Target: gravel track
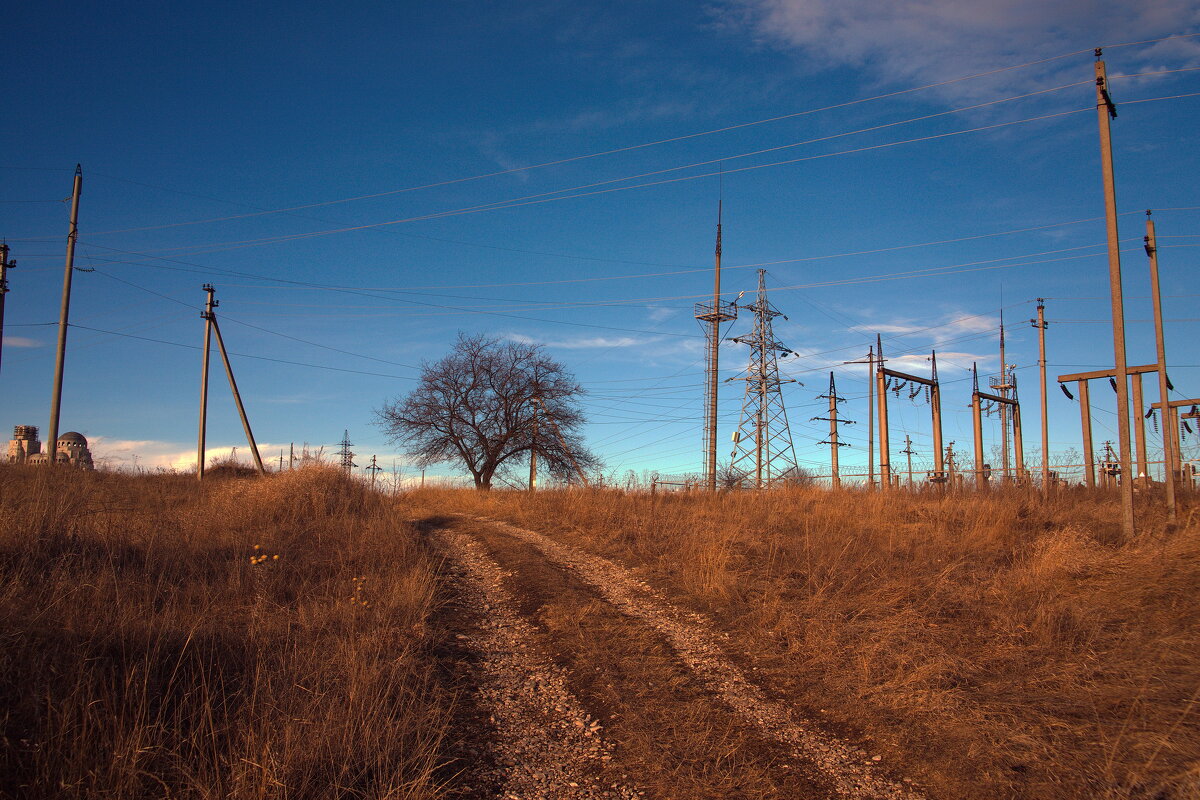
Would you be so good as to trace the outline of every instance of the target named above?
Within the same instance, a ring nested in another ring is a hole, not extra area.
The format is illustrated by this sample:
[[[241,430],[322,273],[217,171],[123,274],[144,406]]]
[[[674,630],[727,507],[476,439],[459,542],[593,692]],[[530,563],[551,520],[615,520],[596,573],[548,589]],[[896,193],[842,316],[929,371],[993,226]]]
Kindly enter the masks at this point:
[[[520,615],[504,584],[507,575],[475,539],[458,531],[442,529],[434,535],[457,568],[453,572],[461,598],[481,616],[476,628],[458,638],[480,655],[480,677],[477,697],[494,726],[491,756],[495,766],[470,775],[473,783],[503,787],[497,796],[509,800],[637,800],[642,792],[630,786],[604,779],[602,774],[612,758],[609,746],[602,740],[600,723],[592,718],[569,690],[565,674],[540,652],[535,629]]]
[[[566,546],[544,535],[487,518],[471,517],[536,548],[553,564],[578,576],[624,614],[647,624],[667,638],[683,663],[744,720],[771,738],[792,748],[797,756],[814,764],[830,781],[840,796],[854,800],[920,800],[922,796],[911,786],[895,782],[880,773],[880,759],[796,719],[787,705],[768,698],[760,688],[751,683],[717,646],[713,623],[702,616],[670,603],[627,569],[606,559]]]

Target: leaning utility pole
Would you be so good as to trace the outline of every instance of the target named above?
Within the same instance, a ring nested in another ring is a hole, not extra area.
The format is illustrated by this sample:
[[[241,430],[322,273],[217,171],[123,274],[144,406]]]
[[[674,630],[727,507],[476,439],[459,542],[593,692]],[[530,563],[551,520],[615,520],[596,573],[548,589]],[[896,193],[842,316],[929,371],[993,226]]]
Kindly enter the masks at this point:
[[[210,332],[215,333],[216,339],[230,387],[252,455],[257,471],[261,474],[265,474],[265,469],[242,402],[214,310],[220,304],[213,297],[215,290],[212,285],[206,284],[202,287],[207,294],[205,310],[201,315],[206,321],[203,354],[200,419],[199,424],[197,477],[202,480],[204,472],[205,440]]]
[[[850,444],[840,442],[838,424],[854,424],[854,421],[839,418],[837,404],[847,400],[838,396],[836,390],[834,372],[830,371],[829,393],[818,397],[818,399],[829,399],[829,416],[824,418],[814,416],[811,421],[828,421],[830,425],[830,431],[828,439],[819,443],[830,445],[831,454],[832,488],[837,489],[841,487],[839,462],[839,448]]]
[[[694,308],[694,315],[705,331],[707,374],[704,409],[705,419],[704,444],[704,468],[707,487],[711,491],[716,489],[716,465],[718,406],[720,327],[722,323],[736,319],[738,309],[734,304],[723,302],[720,297],[721,282],[722,227],[723,199],[719,201],[715,251],[713,303],[697,303]]]
[[[265,469],[242,402],[223,340],[218,321],[214,312],[211,321],[230,387],[255,464],[257,471],[261,474],[265,474]]]
[[[202,288],[207,294],[205,309],[201,315],[205,322],[205,329],[203,349],[197,453],[197,479],[202,480],[204,476],[206,449],[206,424],[211,335],[212,327],[215,318],[213,310],[219,303],[214,298],[215,288],[210,284],[204,284]]]
[[[74,179],[64,275],[56,359],[49,424],[47,435],[49,455],[47,463],[52,465],[57,463],[57,443],[67,335],[72,278],[74,269],[74,254],[78,233],[77,228],[79,204],[82,188],[82,174],[81,165],[77,164]]]
[[[9,261],[9,246],[5,243],[0,243],[0,355],[2,355],[3,327],[4,316],[5,296],[9,290],[7,280],[7,270],[16,266],[15,261]]]
[[[377,457],[373,454],[371,462],[365,469],[370,472],[370,482],[373,488],[375,482],[377,473],[383,469],[383,468],[377,465]]]
[[[1116,109],[1108,91],[1105,63],[1101,59],[1101,48],[1095,49],[1096,96],[1105,202],[1114,349],[1114,360],[1118,407],[1117,411],[1119,458],[1122,479],[1121,488],[1123,527],[1126,536],[1131,537],[1135,530],[1132,471],[1130,448],[1129,392],[1125,343],[1123,298],[1113,166],[1111,147],[1110,117],[1116,117]]]
[[[1048,439],[1047,385],[1045,341],[1045,331],[1047,327],[1044,317],[1044,298],[1038,298],[1037,315],[1036,320],[1030,320],[1034,328],[1038,329],[1039,347],[1040,392],[1041,408],[1041,448],[1042,452],[1041,467],[1041,477],[1042,493],[1046,494],[1049,490]]]
[[[1151,212],[1147,209],[1145,249],[1149,259],[1158,369],[1157,373],[1161,402],[1164,408],[1168,407],[1169,382],[1167,376],[1164,336],[1155,229],[1155,224],[1151,217]],[[1173,437],[1166,435],[1165,425],[1163,429],[1164,471],[1164,479],[1168,520],[1176,519],[1175,475],[1173,466],[1175,462]]]

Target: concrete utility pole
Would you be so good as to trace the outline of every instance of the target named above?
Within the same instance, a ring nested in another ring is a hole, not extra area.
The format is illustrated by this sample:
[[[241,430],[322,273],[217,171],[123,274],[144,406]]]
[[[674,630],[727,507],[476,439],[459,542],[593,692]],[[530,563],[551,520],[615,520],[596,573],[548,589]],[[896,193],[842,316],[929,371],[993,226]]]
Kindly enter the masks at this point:
[[[9,261],[9,246],[5,243],[0,243],[0,355],[2,355],[3,327],[4,318],[5,296],[9,290],[7,280],[7,270],[16,266],[15,261]]]
[[[243,405],[223,341],[216,314],[214,310],[220,303],[214,299],[215,288],[211,285],[206,283],[203,288],[207,295],[206,305],[202,317],[206,320],[202,370],[201,403],[198,442],[197,477],[202,480],[204,472],[205,440],[210,332],[215,334],[235,404],[239,413],[257,471],[261,474],[265,474],[265,469]]]
[[[1038,328],[1039,348],[1040,393],[1041,415],[1041,448],[1042,452],[1041,475],[1042,493],[1047,494],[1049,490],[1048,433],[1047,386],[1045,342],[1045,332],[1047,325],[1044,318],[1044,298],[1038,298],[1037,315],[1036,320],[1031,320],[1033,327]]]
[[[890,463],[887,396],[888,379],[916,384],[928,388],[931,411],[934,469],[929,481],[939,484],[948,482],[944,466],[940,401],[940,388],[938,378],[935,351],[931,353],[931,378],[926,378],[885,368],[886,361],[882,350],[881,337],[877,336],[876,350],[878,350],[876,376],[876,390],[878,397],[880,452],[880,482],[883,489],[892,486],[892,472]],[[900,390],[898,384],[894,390]]]
[[[912,447],[911,437],[906,434],[905,445],[905,449],[900,452],[906,456],[907,462],[907,488],[911,491],[913,487],[912,455],[914,454]]]
[[[1122,522],[1125,535],[1130,538],[1135,532],[1132,471],[1130,447],[1128,380],[1125,341],[1123,299],[1115,191],[1111,146],[1110,117],[1116,117],[1116,110],[1108,91],[1105,63],[1101,60],[1101,50],[1097,47],[1095,54],[1096,96],[1105,202],[1114,349],[1114,360],[1118,407],[1117,411],[1119,456],[1121,471]]]
[[[1006,355],[1005,330],[1003,316],[1003,307],[1000,311],[1000,334],[999,341],[1000,363],[1000,382],[992,384],[998,395],[1007,398],[1009,388],[1009,372]],[[1002,442],[1001,455],[1002,473],[1002,482],[1007,482],[1010,478],[1010,460],[1008,426],[1008,409],[1006,404],[1000,404],[999,411],[1001,423]]]
[[[220,330],[219,325],[214,315],[212,322],[214,331],[232,393],[255,464],[257,471],[261,474],[265,474],[265,469],[240,396]]]
[[[219,304],[214,298],[215,288],[210,284],[204,284],[202,288],[207,294],[205,309],[201,315],[205,322],[205,329],[202,360],[202,369],[200,393],[199,423],[197,453],[197,479],[202,480],[204,476],[206,449],[206,416],[207,412],[211,333],[214,318],[213,309]]]
[[[77,165],[74,178],[71,210],[68,235],[60,316],[55,370],[50,413],[50,420],[47,433],[48,464],[57,464],[57,443],[67,335],[72,278],[74,269],[74,254],[78,233],[77,229],[79,202],[82,190],[82,174],[81,165]]]
[[[383,468],[377,465],[377,456],[373,455],[371,463],[366,468],[370,473],[370,482],[372,487],[374,486],[377,473],[383,469]]]
[[[819,444],[830,444],[831,454],[832,488],[837,489],[841,487],[839,462],[839,448],[850,444],[840,442],[838,424],[855,424],[852,420],[839,419],[837,403],[845,402],[845,398],[837,396],[834,373],[830,371],[829,395],[818,396],[818,399],[829,399],[829,416],[825,418],[813,417],[811,421],[828,421],[830,425],[829,438]]]
[[[868,476],[867,489],[873,489],[875,484],[874,473],[874,397],[875,373],[875,357],[874,346],[870,345],[867,360],[841,362],[845,364],[868,364],[868,462]]]
[[[1184,477],[1182,473],[1182,445],[1179,439],[1181,432],[1181,417],[1179,412],[1180,408],[1200,405],[1200,398],[1186,398],[1164,402],[1152,403],[1150,409],[1162,411],[1162,434],[1165,441],[1170,438],[1172,458],[1166,466],[1169,471],[1180,470],[1180,477]],[[1196,418],[1189,414],[1184,414],[1182,420]]]
[[[1157,372],[1160,400],[1165,408],[1169,402],[1169,383],[1167,375],[1159,277],[1155,229],[1155,224],[1148,209],[1146,223],[1145,249],[1149,258],[1154,321],[1156,342],[1156,355],[1159,368]],[[1176,519],[1176,492],[1174,468],[1174,444],[1173,437],[1167,435],[1165,425],[1163,429],[1164,475],[1167,513],[1169,521]]]

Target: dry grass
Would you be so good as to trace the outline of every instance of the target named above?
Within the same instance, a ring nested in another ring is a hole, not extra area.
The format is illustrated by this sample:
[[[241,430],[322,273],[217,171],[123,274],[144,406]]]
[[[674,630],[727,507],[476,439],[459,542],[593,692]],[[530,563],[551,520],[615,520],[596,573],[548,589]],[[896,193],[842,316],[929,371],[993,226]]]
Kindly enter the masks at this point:
[[[406,503],[482,513],[547,533],[644,569],[667,591],[718,619],[766,681],[833,725],[875,740],[891,760],[943,798],[1200,798],[1200,528],[1190,501],[1183,504],[1183,524],[1169,532],[1147,503],[1144,532],[1132,541],[1122,541],[1116,496],[1074,492],[1043,503],[1021,493],[951,496],[794,490],[765,493],[639,495],[608,492],[477,493],[428,491],[410,496]]]
[[[342,798],[424,798],[437,796],[436,767],[447,720],[446,700],[432,677],[426,621],[433,601],[435,570],[410,528],[398,523],[384,501],[330,469],[314,467],[254,480],[197,481],[181,476],[131,476],[9,466],[0,473],[0,795],[25,797]]]

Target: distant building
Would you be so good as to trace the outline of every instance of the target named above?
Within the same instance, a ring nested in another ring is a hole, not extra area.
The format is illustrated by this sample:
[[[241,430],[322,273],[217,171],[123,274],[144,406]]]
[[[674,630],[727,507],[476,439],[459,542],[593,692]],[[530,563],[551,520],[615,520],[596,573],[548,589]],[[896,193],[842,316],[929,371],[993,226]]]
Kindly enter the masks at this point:
[[[38,438],[38,426],[18,425],[14,429],[13,439],[9,442],[8,463],[25,463],[32,456],[40,454],[41,450],[41,444]]]
[[[9,444],[9,463],[45,464],[48,460],[48,454],[42,452],[37,426],[15,426],[14,437]],[[86,437],[77,432],[66,432],[57,439],[56,462],[84,469],[93,469],[94,465]]]

